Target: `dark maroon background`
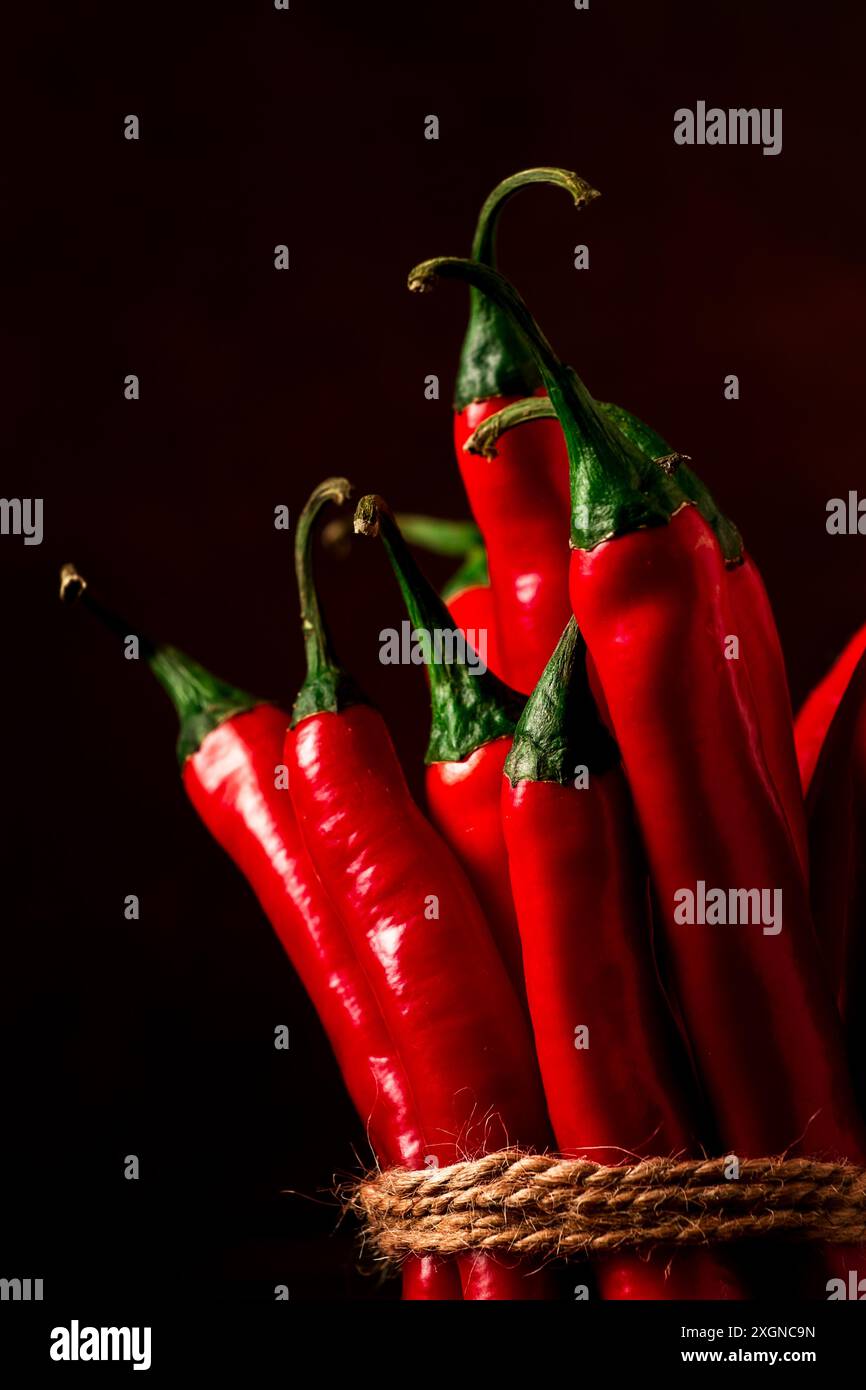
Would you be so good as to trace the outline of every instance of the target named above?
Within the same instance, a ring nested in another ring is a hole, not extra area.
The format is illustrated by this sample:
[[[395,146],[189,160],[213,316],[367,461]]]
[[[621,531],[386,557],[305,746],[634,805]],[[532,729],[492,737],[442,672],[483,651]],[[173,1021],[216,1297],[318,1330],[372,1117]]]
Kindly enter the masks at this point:
[[[26,27],[7,27],[2,62],[4,496],[43,495],[46,539],[40,548],[0,537],[5,603],[2,1023],[4,1027],[3,1274],[42,1275],[51,1294],[113,1286],[265,1299],[283,1281],[296,1299],[383,1296],[354,1270],[352,1235],[329,1204],[278,1194],[285,1187],[316,1197],[365,1147],[310,1009],[246,886],[201,829],[183,797],[173,756],[174,718],[158,687],[82,614],[62,613],[55,596],[57,566],[72,557],[108,601],[241,685],[290,701],[301,673],[288,538],[271,524],[277,502],[296,510],[321,476],[340,471],[403,508],[461,515],[465,507],[449,444],[449,392],[465,314],[465,292],[449,285],[423,301],[405,292],[408,267],[429,254],[467,252],[476,209],[496,180],[528,164],[563,164],[585,175],[605,196],[579,218],[557,191],[527,193],[503,219],[500,260],[596,396],[628,405],[693,457],[761,564],[777,613],[797,699],[866,614],[866,540],[825,535],[825,501],[865,482],[860,426],[866,298],[861,67],[866,21],[850,4],[708,4],[597,0],[582,14],[567,0],[402,6],[293,0],[289,14],[258,4],[32,5]],[[418,672],[378,666],[376,633],[402,614],[379,549],[361,543],[351,561],[322,567],[322,593],[342,655],[392,722],[401,752],[415,767],[424,741],[424,692]],[[784,108],[784,152],[772,159],[754,148],[677,148],[672,139],[674,109],[697,102]],[[123,401],[125,373],[141,374],[142,401]],[[572,246],[589,243],[590,273],[572,270]],[[273,1051],[276,1022],[291,1026],[291,1052]],[[123,1155],[140,1155],[141,1181],[123,1181]],[[424,401],[423,378],[438,372],[444,399]],[[274,272],[273,246],[289,243],[291,271]],[[123,897],[141,895],[141,921],[124,921]],[[122,139],[126,113],[141,116],[140,142]],[[741,400],[722,399],[726,373],[740,375]],[[422,138],[427,113],[440,116],[439,143]]]

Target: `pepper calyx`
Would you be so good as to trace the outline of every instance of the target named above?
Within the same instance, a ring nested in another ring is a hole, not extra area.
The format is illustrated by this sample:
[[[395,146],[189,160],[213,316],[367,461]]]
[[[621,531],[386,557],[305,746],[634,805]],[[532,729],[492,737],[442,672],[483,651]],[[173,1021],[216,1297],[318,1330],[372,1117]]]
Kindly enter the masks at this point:
[[[604,773],[619,762],[619,751],[614,740],[601,721],[589,685],[586,669],[586,645],[572,616],[527,703],[515,731],[511,750],[505,763],[504,772],[514,788],[522,781],[554,783],[565,786],[574,785],[578,768],[585,768],[590,775]]]
[[[180,728],[176,747],[178,759],[181,766],[198,751],[208,734],[233,717],[249,712],[264,701],[219,679],[184,653],[171,646],[158,645],[148,659],[151,669],[171,699],[179,718]]]

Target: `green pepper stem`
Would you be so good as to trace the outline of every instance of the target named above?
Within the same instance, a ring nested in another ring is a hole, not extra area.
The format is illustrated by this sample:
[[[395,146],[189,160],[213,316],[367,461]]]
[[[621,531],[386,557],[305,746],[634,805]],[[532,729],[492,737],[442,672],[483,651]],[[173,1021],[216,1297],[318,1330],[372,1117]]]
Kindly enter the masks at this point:
[[[233,716],[247,712],[263,701],[221,680],[177,648],[157,643],[134,628],[126,619],[101,603],[91,592],[87,581],[71,563],[61,568],[60,599],[67,604],[79,602],[111,632],[122,639],[134,636],[138,639],[139,650],[172,702],[181,725],[176,750],[181,765],[199,749],[207,734]]]
[[[332,652],[329,637],[324,625],[314,579],[311,537],[315,522],[322,509],[329,501],[341,506],[350,496],[351,486],[346,478],[327,478],[315,488],[302,511],[297,524],[294,550],[296,575],[300,604],[301,627],[305,646],[308,679],[316,679],[326,670],[337,670],[337,663]]]
[[[601,194],[573,172],[555,167],[542,166],[521,171],[501,181],[492,191],[483,205],[477,221],[472,247],[472,259],[495,267],[495,242],[499,218],[506,203],[521,189],[536,184],[544,184],[561,188],[570,194],[578,211]]]
[[[497,457],[496,443],[501,435],[519,426],[541,419],[557,418],[555,409],[547,396],[533,396],[513,403],[483,420],[463,445],[464,451],[490,458]]]
[[[295,541],[295,568],[300,604],[300,615],[306,662],[306,676],[293,708],[293,727],[303,719],[320,712],[336,712],[350,703],[359,703],[360,696],[334,656],[329,635],[322,616],[315,583],[312,550],[312,532],[320,511],[329,501],[341,506],[351,495],[351,485],[345,478],[333,477],[325,480],[313,490],[297,521]]]
[[[420,570],[403,537],[388,504],[376,494],[362,497],[355,512],[355,532],[381,539],[394,572],[415,633],[425,633],[428,640],[419,648],[428,667],[431,704],[431,734],[426,756],[427,763],[461,761],[492,739],[511,735],[524,700],[469,656],[446,607]],[[437,657],[437,637],[441,647],[447,647],[448,658]]]
[[[520,333],[499,308],[475,288],[471,286],[469,319],[462,347],[455,390],[455,409],[460,410],[471,401],[501,397],[530,395],[540,385],[537,367]],[[472,259],[494,266],[496,234],[501,210],[514,194],[523,188],[538,184],[560,187],[570,194],[578,209],[600,195],[574,173],[554,167],[541,167],[522,171],[502,181],[491,193],[481,209],[473,240]]]

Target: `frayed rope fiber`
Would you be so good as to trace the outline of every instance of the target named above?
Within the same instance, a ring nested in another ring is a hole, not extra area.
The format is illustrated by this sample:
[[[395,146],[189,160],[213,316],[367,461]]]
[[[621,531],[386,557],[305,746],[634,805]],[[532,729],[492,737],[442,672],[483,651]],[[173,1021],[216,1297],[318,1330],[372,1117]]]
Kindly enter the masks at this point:
[[[439,1169],[408,1170],[395,1168],[371,1174],[352,1187],[347,1204],[365,1223],[365,1241],[381,1259],[397,1263],[409,1255],[456,1255],[469,1250],[507,1252],[545,1258],[665,1245],[685,1246],[778,1236],[834,1243],[855,1243],[866,1239],[866,1168],[802,1158],[740,1159],[738,1179],[724,1177],[731,1158],[691,1160],[653,1158],[631,1165],[607,1166],[593,1162],[509,1149]]]

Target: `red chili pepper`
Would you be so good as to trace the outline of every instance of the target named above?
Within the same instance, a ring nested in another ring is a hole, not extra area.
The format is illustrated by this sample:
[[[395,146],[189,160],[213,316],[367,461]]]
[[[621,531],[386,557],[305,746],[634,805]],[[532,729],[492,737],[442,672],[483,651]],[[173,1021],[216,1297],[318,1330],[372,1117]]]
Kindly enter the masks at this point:
[[[508,877],[508,863],[499,807],[502,768],[525,700],[459,650],[452,616],[417,566],[385,501],[371,494],[360,501],[355,514],[355,531],[370,536],[380,536],[398,581],[415,632],[428,639],[427,666],[431,703],[431,733],[426,755],[426,795],[431,819],[462,865],[478,897],[512,981],[521,998],[524,991],[519,932]],[[437,640],[443,650],[437,655],[433,647]]]
[[[177,747],[185,790],[205,827],[245,876],[304,986],[326,1032],[348,1090],[375,1153],[387,1163],[416,1167],[422,1163],[423,1146],[406,1075],[366,978],[349,943],[345,929],[321,885],[302,842],[288,790],[276,788],[288,718],[283,711],[221,681],[178,650],[139,638],[142,653],[179,714],[180,730]],[[425,1258],[406,1267],[404,1298],[459,1299],[461,1295],[454,1267]],[[121,637],[133,630],[88,594],[82,577],[68,564],[61,573],[61,597],[68,600],[83,596],[87,607]]]
[[[826,736],[860,659],[866,648],[866,623],[851,638],[833,665],[806,699],[798,713],[795,722],[795,736],[803,793],[808,793]]]
[[[527,1026],[483,915],[459,865],[412,800],[383,720],[359,699],[330,655],[312,579],[310,529],[323,503],[344,498],[349,486],[338,478],[316,488],[299,521],[295,538],[308,669],[285,745],[293,801],[306,844],[367,973],[408,1076],[422,1126],[427,1160],[443,1163],[493,1150],[507,1142],[532,1146],[546,1143],[546,1116]],[[461,1260],[465,1297],[530,1297],[546,1295],[546,1280],[494,1260]]]
[[[685,499],[693,503],[712,529],[724,557],[733,627],[729,635],[738,637],[739,655],[747,670],[767,765],[785,812],[804,873],[808,878],[808,841],[802,790],[795,746],[790,696],[781,644],[767,593],[758,569],[745,549],[736,526],[722,514],[707,488],[666,441],[642,421],[615,404],[595,403],[596,409],[650,460],[664,467],[676,467],[678,485]],[[501,436],[516,426],[557,416],[550,398],[535,396],[514,404],[487,418],[465,444],[466,450],[490,458]],[[596,688],[596,696],[604,710],[603,692]]]
[[[587,681],[584,644],[572,618],[520,719],[502,779],[502,809],[514,895],[519,917],[527,991],[541,1073],[558,1148],[569,1155],[611,1164],[676,1153],[699,1157],[698,1128],[686,1104],[688,1065],[665,1002],[652,951],[648,876],[629,793],[614,742],[600,721]],[[716,1299],[742,1296],[730,1272],[713,1253],[690,1251],[674,1256],[610,1256],[597,1262],[601,1292],[606,1298]]]
[[[455,392],[454,438],[457,458],[469,502],[487,548],[496,629],[500,646],[500,664],[494,668],[509,685],[527,695],[533,688],[568,619],[567,558],[561,540],[568,517],[568,463],[561,432],[552,421],[540,421],[525,433],[507,438],[495,463],[477,461],[464,452],[464,443],[486,417],[541,388],[540,377],[527,347],[506,317],[485,296],[472,287],[469,322],[462,350]],[[493,265],[497,224],[504,204],[521,188],[541,182],[564,188],[580,208],[599,195],[574,173],[554,168],[526,169],[496,186],[481,210],[472,247],[472,258]]]
[[[676,481],[675,473],[648,460],[598,410],[575,373],[562,366],[516,293],[496,272],[478,265],[451,259],[425,263],[410,274],[410,285],[429,284],[437,274],[467,280],[511,312],[534,352],[568,442],[572,483],[571,602],[605,694],[613,729],[628,777],[660,907],[675,985],[697,1062],[723,1141],[739,1154],[757,1157],[793,1149],[863,1161],[866,1144],[847,1069],[837,1015],[819,951],[798,853],[761,746],[758,717],[744,663],[724,659],[725,636],[736,630],[723,553],[709,524]],[[722,904],[754,912],[757,895],[762,921],[751,925],[716,925]],[[708,890],[714,893],[710,923],[688,922],[688,894],[694,906]]]
[[[866,1038],[866,651],[854,667],[826,734],[811,782],[807,802],[812,862],[811,895],[815,920],[828,962],[849,1044],[849,1050],[861,1093],[866,1095],[866,1085],[862,1080],[863,1043]],[[832,698],[828,694],[824,713]]]

